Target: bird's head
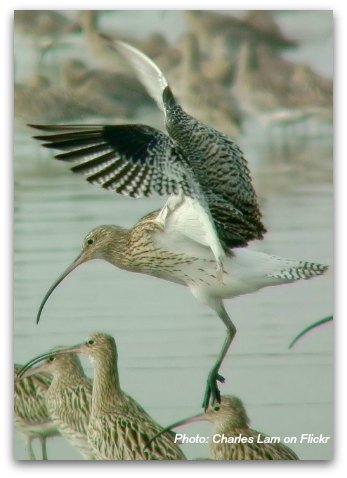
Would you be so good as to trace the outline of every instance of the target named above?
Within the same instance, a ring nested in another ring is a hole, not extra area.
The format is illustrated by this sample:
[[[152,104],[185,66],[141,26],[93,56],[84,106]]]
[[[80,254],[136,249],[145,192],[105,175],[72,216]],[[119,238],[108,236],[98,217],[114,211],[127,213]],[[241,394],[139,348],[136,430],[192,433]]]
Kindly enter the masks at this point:
[[[19,366],[17,368],[17,377],[24,378],[36,373],[49,372],[53,375],[69,372],[78,372],[79,375],[84,373],[78,354],[86,355],[92,362],[96,359],[103,360],[109,360],[113,365],[117,360],[117,350],[115,341],[113,337],[103,333],[98,332],[89,336],[84,342],[71,346],[63,346],[57,347],[46,353],[37,356],[30,361],[18,370]]]
[[[225,395],[221,397],[221,402],[209,407],[205,413],[205,419],[213,423],[217,427],[221,426],[227,423],[236,427],[242,428],[247,426],[249,422],[244,406],[241,400],[234,396],[229,395]]]
[[[70,265],[58,278],[49,289],[41,302],[37,316],[36,322],[38,323],[44,306],[51,294],[62,281],[75,269],[80,265],[88,261],[95,259],[103,259],[107,261],[112,262],[113,253],[116,254],[117,248],[117,237],[122,229],[120,227],[111,225],[106,225],[102,226],[99,226],[90,231],[86,236],[83,242],[82,249],[80,253],[74,261]]]
[[[102,333],[98,332],[89,336],[80,346],[78,351],[88,356],[92,363],[96,360],[101,360],[103,361],[109,359],[113,363],[117,361],[117,349],[115,341],[113,337],[109,335]]]
[[[65,347],[56,347],[47,353],[45,353],[35,357],[17,371],[17,375],[21,378],[25,378],[33,375],[40,374],[40,375],[48,373],[54,376],[69,374],[84,374],[82,366],[77,354],[73,352],[69,352]]]
[[[150,439],[144,448],[146,448],[157,438],[162,434],[176,428],[192,423],[200,421],[209,421],[213,423],[215,429],[220,429],[226,427],[230,428],[234,427],[243,428],[247,428],[249,420],[242,402],[239,398],[232,396],[226,395],[221,397],[221,402],[209,406],[205,412],[184,419],[174,423],[166,427]]]

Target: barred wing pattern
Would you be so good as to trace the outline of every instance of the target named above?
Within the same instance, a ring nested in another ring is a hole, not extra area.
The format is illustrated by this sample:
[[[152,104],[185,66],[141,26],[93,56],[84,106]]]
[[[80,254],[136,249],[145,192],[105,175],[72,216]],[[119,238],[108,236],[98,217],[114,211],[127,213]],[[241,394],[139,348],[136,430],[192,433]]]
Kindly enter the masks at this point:
[[[76,163],[71,169],[73,172],[85,174],[89,182],[131,197],[150,196],[155,193],[161,195],[178,194],[180,187],[187,196],[192,194],[192,182],[188,172],[182,171],[182,164],[185,160],[178,146],[165,134],[146,125],[135,125],[93,126],[78,125],[74,126],[48,126],[30,125],[51,134],[34,137],[44,142],[44,147],[65,151],[55,156],[59,160]]]
[[[215,198],[208,200],[212,214],[224,228],[227,242],[232,246],[241,246],[253,239],[261,239],[266,230],[261,220],[261,215],[256,194],[252,182],[249,169],[243,153],[236,143],[218,131],[209,128],[211,137],[210,141],[213,146],[206,148],[206,154],[201,162],[199,180],[206,192],[211,191]],[[207,132],[201,131],[202,138],[206,138]],[[238,234],[242,239],[234,241]]]
[[[261,221],[261,216],[246,159],[238,145],[225,135],[213,128],[202,123],[183,111],[181,107],[177,102],[165,77],[156,64],[142,52],[131,46],[120,42],[116,42],[116,48],[134,68],[138,78],[156,100],[159,106],[165,112],[166,128],[170,136],[181,149],[188,160],[195,179],[204,195],[212,191],[218,199],[218,207],[214,205],[214,212],[212,212],[213,202],[207,200],[219,237],[224,249],[240,246],[245,246],[250,240],[262,238],[266,230]]]
[[[169,87],[167,87],[163,94],[166,116],[166,126],[169,134],[176,142],[189,160],[189,165],[196,181],[200,185],[210,209],[219,237],[225,248],[239,247],[247,245],[250,240],[262,238],[266,230],[261,220],[261,214],[246,159],[238,145],[224,134],[200,122],[186,113],[182,109],[176,102]]]
[[[261,224],[260,219],[256,219],[253,215],[245,213],[245,208],[239,209],[232,201],[232,197],[228,200],[223,197],[219,196],[215,193],[211,192],[207,194],[207,202],[208,202],[212,217],[214,218],[216,229],[221,242],[225,248],[241,247],[247,245],[248,242],[254,239],[262,239],[265,229]]]
[[[106,415],[98,417],[95,420],[91,419],[88,432],[88,438],[91,445],[98,460],[186,460],[185,456],[177,445],[166,435],[161,435],[159,439],[151,443],[147,450],[143,450],[150,438],[160,431],[161,427],[156,425],[153,421],[147,421],[140,417],[129,416],[123,415]]]
[[[55,155],[57,159],[79,163],[71,168],[72,172],[85,173],[89,182],[98,184],[107,189],[111,189],[121,194],[125,194],[135,197],[152,195],[153,193],[178,195],[179,190],[197,200],[196,206],[200,211],[202,220],[201,225],[203,232],[207,232],[210,238],[210,246],[218,261],[224,254],[215,227],[215,222],[205,196],[196,180],[184,155],[172,139],[160,131],[145,125],[136,124],[132,125],[98,126],[39,126],[38,128],[59,134],[34,137],[46,141],[43,146],[64,150],[61,154]]]
[[[156,64],[140,51],[133,47],[121,42],[117,42],[113,45],[134,68],[139,79],[165,113],[168,135],[148,126],[141,125],[87,126],[42,126],[28,125],[55,134],[35,137],[46,142],[44,146],[66,151],[55,156],[59,159],[79,163],[72,167],[72,171],[87,174],[88,181],[101,185],[105,188],[134,197],[149,196],[153,194],[178,194],[181,190],[185,195],[195,198],[204,209],[205,223],[213,232],[215,243],[217,238],[225,253],[232,248],[246,246],[250,240],[262,238],[266,230],[261,221],[261,216],[246,160],[240,148],[224,134],[200,122],[183,111],[176,101],[166,79]],[[218,263],[222,257],[216,257]]]
[[[215,223],[225,226],[224,231],[220,228],[227,246],[245,245],[249,239],[260,238],[266,231],[260,220],[261,216],[246,159],[238,145],[224,134],[185,113],[177,102],[164,75],[153,61],[139,50],[123,42],[117,41],[114,45],[134,69],[137,76],[149,93],[156,101],[158,105],[165,113],[167,130],[170,136],[181,149],[187,159],[197,181],[205,195],[212,191],[218,201],[218,206],[214,206],[214,215],[211,209],[215,201],[207,200]],[[233,225],[233,230],[238,229],[236,241],[227,235],[228,221]],[[232,224],[236,218],[236,226]]]

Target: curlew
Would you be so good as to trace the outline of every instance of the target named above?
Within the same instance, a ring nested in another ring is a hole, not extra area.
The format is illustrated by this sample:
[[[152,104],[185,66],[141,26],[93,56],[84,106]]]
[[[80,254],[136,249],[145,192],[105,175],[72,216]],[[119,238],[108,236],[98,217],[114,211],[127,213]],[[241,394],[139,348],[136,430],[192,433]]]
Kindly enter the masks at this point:
[[[78,353],[87,355],[94,367],[94,377],[89,424],[87,431],[88,441],[97,460],[186,460],[184,454],[175,443],[171,433],[162,434],[160,439],[145,451],[142,450],[151,436],[162,431],[162,427],[153,420],[136,401],[122,391],[119,379],[117,363],[118,358],[116,344],[113,337],[100,333],[94,333],[84,343],[71,347],[66,347],[54,350],[55,356],[60,358],[67,354]],[[51,357],[50,353],[39,356],[32,360],[23,368],[22,373],[35,364]]]
[[[96,126],[35,126],[51,134],[35,137],[46,142],[44,146],[66,151],[56,157],[62,160],[76,162],[73,171],[88,175],[88,180],[120,193],[132,196],[147,196],[157,193],[162,195],[171,194],[166,206],[157,221],[164,228],[168,214],[188,198],[190,207],[200,222],[200,241],[211,248],[217,265],[217,274],[221,282],[223,274],[223,261],[232,247],[245,246],[253,239],[261,239],[266,231],[261,219],[261,215],[246,160],[238,145],[224,134],[213,128],[202,123],[186,113],[177,102],[166,79],[155,63],[134,47],[119,41],[114,44],[114,49],[125,57],[134,68],[139,78],[165,115],[167,134],[149,126],[140,124]],[[194,231],[188,230],[188,234],[194,235]]]
[[[209,441],[210,455],[212,459],[217,460],[299,460],[298,456],[288,447],[280,442],[279,437],[270,437],[249,427],[249,419],[243,404],[241,400],[234,396],[225,395],[221,397],[221,403],[217,405],[209,407],[206,412],[180,421],[164,429],[165,431],[190,423],[198,421],[207,420],[213,424],[213,433]],[[158,437],[157,435],[150,440],[149,445],[156,441]]]
[[[186,34],[181,38],[180,45],[182,53],[182,59],[180,65],[175,70],[175,83],[177,87],[179,97],[186,106],[191,115],[198,117],[200,121],[213,125],[217,129],[226,134],[232,137],[240,133],[243,119],[238,106],[237,100],[228,89],[229,88],[230,78],[227,87],[216,79],[210,79],[211,72],[217,75],[218,65],[217,67],[218,55],[213,55],[214,63],[204,61],[197,39],[193,34]],[[230,67],[230,60],[228,64]]]
[[[77,163],[72,168],[73,172],[87,174],[89,182],[99,184],[118,193],[135,197],[155,193],[171,195],[162,210],[145,215],[131,230],[111,225],[96,227],[85,238],[81,253],[50,288],[40,305],[37,321],[48,298],[57,285],[77,266],[91,259],[103,259],[122,269],[151,275],[187,286],[198,300],[215,311],[226,326],[227,335],[216,361],[208,376],[203,403],[204,407],[221,399],[216,381],[223,381],[219,369],[237,330],[225,309],[223,300],[271,286],[309,278],[325,273],[327,266],[304,261],[291,260],[254,251],[245,247],[250,240],[263,238],[265,231],[246,161],[240,149],[230,138],[187,115],[177,103],[164,77],[155,64],[139,51],[123,43],[117,42],[118,48],[140,72],[140,79],[165,112],[168,135],[144,125],[90,126],[33,126],[49,134],[35,137],[46,142],[44,146],[64,150],[56,158]]]
[[[81,264],[94,259],[102,259],[117,267],[128,271],[147,274],[183,285],[188,286],[195,298],[215,311],[222,320],[227,329],[227,336],[217,360],[208,377],[203,406],[207,407],[211,396],[213,402],[220,400],[216,380],[223,380],[218,372],[237,329],[230,319],[223,304],[223,299],[230,298],[255,291],[265,287],[284,284],[303,279],[308,279],[326,272],[327,266],[314,263],[283,258],[244,248],[235,248],[232,255],[225,262],[224,279],[222,285],[218,280],[215,273],[215,263],[211,250],[186,237],[180,223],[185,212],[181,207],[170,215],[164,231],[158,226],[156,220],[159,211],[155,211],[145,216],[130,230],[114,225],[104,225],[95,228],[86,235],[81,252],[72,263],[50,287],[42,301],[38,312],[37,321],[39,321],[43,308],[49,297],[66,276]]]
[[[53,349],[39,367],[29,369],[25,366],[21,369],[20,375],[25,368],[24,378],[36,373],[49,372],[53,375],[53,379],[46,393],[46,405],[53,422],[63,437],[87,460],[91,460],[95,459],[87,438],[87,430],[90,414],[92,395],[92,380],[88,378],[85,374],[80,361],[77,355],[73,353],[67,353],[63,355],[56,354]]]
[[[252,45],[245,41],[240,47],[235,70],[235,78],[232,90],[239,100],[241,110],[252,119],[256,119],[265,125],[289,125],[315,117],[320,118],[328,115],[332,108],[333,88],[332,81],[314,72],[310,67],[292,62],[274,54],[270,47],[263,45]]]
[[[298,47],[298,42],[291,38],[285,36],[276,22],[272,12],[261,10],[245,11],[243,15],[239,17],[232,15],[227,15],[210,11],[205,11],[193,10],[185,12],[185,17],[189,31],[196,35],[200,46],[204,54],[210,54],[211,50],[211,46],[216,38],[222,37],[228,49],[230,59],[233,61],[236,53],[242,42],[246,41],[256,45],[268,45],[274,52]]]
[[[48,373],[36,373],[26,378],[19,379],[16,375],[23,366],[15,364],[14,369],[14,428],[24,439],[30,460],[36,460],[32,445],[33,440],[36,438],[40,439],[43,460],[47,460],[46,439],[50,437],[59,436],[59,432],[52,420],[46,407],[45,396],[53,378]]]

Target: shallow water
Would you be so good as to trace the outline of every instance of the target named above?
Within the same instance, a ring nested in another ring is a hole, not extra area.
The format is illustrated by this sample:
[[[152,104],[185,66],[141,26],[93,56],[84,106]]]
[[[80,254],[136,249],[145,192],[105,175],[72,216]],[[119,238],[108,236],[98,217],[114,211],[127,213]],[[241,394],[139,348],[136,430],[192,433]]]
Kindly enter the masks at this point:
[[[224,327],[212,312],[197,303],[186,288],[150,277],[124,272],[100,261],[93,261],[74,271],[53,294],[45,308],[39,325],[34,324],[38,306],[49,286],[78,254],[84,235],[96,225],[111,223],[131,227],[140,216],[164,204],[161,198],[135,200],[114,195],[89,185],[82,177],[71,174],[65,165],[58,164],[30,138],[31,131],[15,132],[14,265],[14,359],[21,364],[54,346],[78,343],[92,331],[104,331],[115,336],[118,347],[121,385],[158,421],[164,425],[199,411],[207,373],[215,359],[224,338]],[[275,288],[270,288],[226,302],[227,309],[239,330],[221,370],[227,380],[220,391],[239,396],[244,402],[253,427],[269,435],[298,437],[298,443],[290,445],[301,459],[331,459],[333,451],[332,438],[327,445],[299,443],[302,433],[333,435],[333,334],[331,322],[301,340],[293,350],[288,350],[288,345],[294,336],[308,324],[333,313],[333,274],[331,270],[323,277]],[[251,128],[239,141],[249,161],[269,232],[265,240],[251,246],[265,252],[333,265],[333,202],[331,134],[298,141],[293,137],[285,148],[282,141],[271,141]],[[78,453],[60,438],[48,441],[49,459],[79,459]],[[190,444],[182,446],[188,458],[208,457],[207,444]],[[206,422],[185,427],[182,432],[207,436],[212,428]],[[15,459],[25,459],[26,453],[20,438],[15,434],[14,453]],[[90,374],[89,363],[84,362]]]

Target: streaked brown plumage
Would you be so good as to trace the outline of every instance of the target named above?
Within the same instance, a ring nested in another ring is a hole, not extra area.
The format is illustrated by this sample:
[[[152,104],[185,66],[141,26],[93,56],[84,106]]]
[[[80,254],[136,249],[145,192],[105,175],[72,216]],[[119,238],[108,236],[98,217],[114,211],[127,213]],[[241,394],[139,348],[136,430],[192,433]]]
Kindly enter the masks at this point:
[[[77,355],[73,353],[68,353],[63,355],[55,354],[53,350],[48,357],[39,367],[30,369],[26,371],[25,376],[37,372],[49,371],[53,376],[52,382],[46,393],[46,403],[48,411],[54,423],[63,437],[75,448],[77,449],[86,460],[94,460],[94,455],[88,443],[87,434],[91,405],[92,395],[92,380],[86,376],[83,369],[80,361]]]
[[[206,419],[213,423],[214,426],[213,435],[219,434],[229,437],[237,437],[240,435],[247,438],[250,442],[233,444],[227,443],[214,443],[212,439],[210,446],[210,453],[212,458],[216,460],[299,460],[298,456],[288,447],[281,443],[263,443],[266,439],[270,437],[249,427],[249,421],[243,403],[236,397],[227,395],[222,397],[221,404],[210,408],[206,414]]]
[[[80,349],[81,353],[86,353],[94,365],[94,378],[92,408],[88,430],[88,438],[98,459],[103,460],[184,460],[185,457],[179,448],[168,434],[164,434],[161,440],[155,444],[148,450],[144,452],[143,448],[148,438],[154,431],[163,429],[134,401],[124,394],[120,387],[117,366],[117,351],[114,339],[108,335],[97,333],[88,338],[86,342]]]
[[[81,252],[75,260],[51,286],[42,301],[37,316],[38,322],[44,306],[51,294],[70,272],[83,263],[95,259],[102,259],[121,269],[150,275],[189,287],[195,298],[216,312],[227,328],[227,336],[215,364],[208,377],[203,406],[207,407],[211,397],[212,403],[219,400],[219,392],[216,382],[224,380],[218,372],[237,329],[231,321],[223,304],[223,299],[230,298],[243,294],[250,293],[267,286],[279,285],[302,279],[308,279],[322,274],[327,270],[327,266],[304,261],[299,261],[266,254],[244,248],[233,248],[233,255],[226,258],[223,279],[223,283],[219,283],[216,273],[214,256],[208,247],[191,237],[185,235],[185,228],[198,229],[200,223],[194,223],[194,217],[185,224],[185,215],[189,215],[189,205],[187,201],[174,212],[170,212],[167,220],[164,230],[158,220],[158,211],[151,212],[138,221],[131,230],[112,225],[99,226],[88,233],[84,240]]]
[[[165,114],[166,134],[147,125],[113,125],[95,126],[73,125],[30,125],[47,133],[36,138],[45,142],[43,146],[64,151],[55,158],[74,164],[71,171],[87,175],[89,182],[131,197],[171,194],[168,201],[157,216],[151,215],[144,218],[129,231],[115,226],[101,226],[90,232],[86,237],[81,254],[48,291],[39,309],[38,320],[45,302],[58,284],[77,266],[88,260],[99,258],[127,270],[151,275],[188,286],[195,297],[215,311],[226,326],[227,333],[219,355],[208,376],[203,403],[204,408],[220,399],[217,381],[224,381],[219,370],[236,332],[236,328],[226,311],[222,300],[270,286],[308,278],[324,273],[328,267],[310,262],[286,259],[249,250],[245,246],[254,239],[262,239],[266,231],[246,160],[240,148],[227,136],[186,114],[176,100],[164,75],[153,61],[136,48],[121,42],[107,44],[123,55],[134,68],[140,80]]]
[[[210,453],[211,458],[215,460],[299,460],[298,456],[288,447],[279,442],[278,437],[270,437],[249,427],[249,419],[243,404],[241,400],[234,396],[226,395],[221,397],[221,403],[210,407],[206,412],[180,421],[165,428],[166,430],[187,424],[192,422],[204,420],[210,421],[214,427],[209,443]],[[150,443],[157,440],[157,437],[152,437]]]
[[[53,378],[48,373],[37,373],[26,378],[19,379],[16,375],[23,366],[15,364],[14,369],[14,428],[22,437],[26,444],[30,460],[36,460],[32,446],[32,441],[36,438],[40,440],[42,451],[42,459],[47,461],[46,440],[49,437],[59,436],[59,433],[49,414],[46,405],[45,396]]]
[[[160,432],[163,428],[154,421],[136,401],[122,391],[120,387],[117,364],[117,349],[113,337],[100,333],[96,333],[89,337],[84,343],[71,347],[66,347],[55,350],[55,354],[79,353],[86,354],[94,366],[94,376],[91,411],[87,433],[88,441],[97,460],[186,460],[185,456],[175,443],[171,433],[166,433],[147,451],[143,450],[150,436]],[[38,356],[29,362],[23,369],[22,373],[36,363],[50,357],[49,353]]]

